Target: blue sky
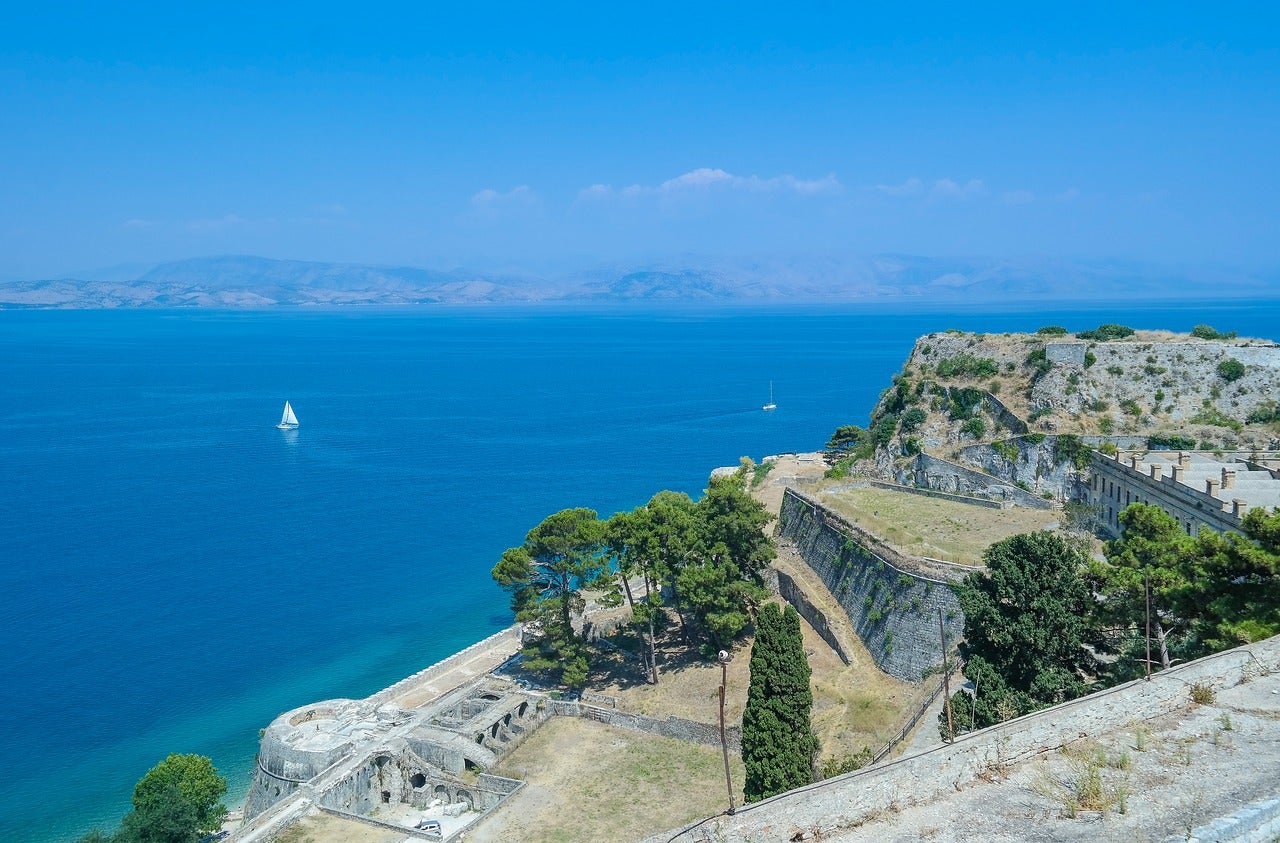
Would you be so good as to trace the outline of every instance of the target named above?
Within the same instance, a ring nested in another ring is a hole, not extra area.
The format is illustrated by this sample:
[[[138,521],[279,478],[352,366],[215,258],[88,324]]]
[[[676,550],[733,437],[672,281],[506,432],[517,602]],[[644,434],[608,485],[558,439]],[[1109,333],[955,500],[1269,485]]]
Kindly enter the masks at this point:
[[[681,255],[905,253],[932,256],[1041,256],[1274,269],[1280,265],[1280,14],[1269,4],[1098,4],[920,5],[901,10],[890,4],[473,4],[441,12],[429,4],[126,4],[53,4],[6,4],[0,15],[0,279],[48,277],[94,267],[227,253],[442,267],[568,267]]]

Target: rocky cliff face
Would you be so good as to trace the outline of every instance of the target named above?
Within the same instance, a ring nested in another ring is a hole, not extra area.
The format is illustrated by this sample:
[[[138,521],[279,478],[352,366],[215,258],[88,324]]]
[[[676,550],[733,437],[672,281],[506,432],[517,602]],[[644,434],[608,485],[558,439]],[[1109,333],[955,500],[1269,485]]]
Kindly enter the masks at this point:
[[[878,443],[873,457],[859,464],[863,472],[877,477],[935,487],[921,477],[918,453],[953,461],[1034,494],[1065,501],[1078,497],[1083,469],[1089,461],[1082,447],[1110,442],[1122,448],[1170,447],[1187,449],[1276,451],[1280,446],[1280,344],[1262,340],[1208,340],[1165,332],[1137,332],[1120,340],[1102,341],[1061,334],[973,334],[950,330],[921,337],[873,412],[869,435]],[[945,471],[953,491],[981,494],[970,476]]]

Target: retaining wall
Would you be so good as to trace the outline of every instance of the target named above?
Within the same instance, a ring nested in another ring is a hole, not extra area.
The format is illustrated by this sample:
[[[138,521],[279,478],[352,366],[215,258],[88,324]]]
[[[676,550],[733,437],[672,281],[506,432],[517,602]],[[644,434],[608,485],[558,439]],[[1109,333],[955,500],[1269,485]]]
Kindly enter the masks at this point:
[[[868,481],[870,486],[887,490],[946,500],[988,508],[1002,509],[1012,506],[1012,502],[992,500],[957,494],[913,486],[909,486],[872,479]]]
[[[779,521],[780,535],[793,542],[802,559],[816,572],[848,615],[856,631],[882,671],[901,679],[915,682],[941,667],[942,643],[939,625],[940,613],[949,650],[962,638],[965,616],[947,582],[908,569],[907,557],[880,545],[873,548],[867,534],[825,509],[820,503],[789,488],[784,492]],[[911,558],[911,568],[925,568],[924,560]]]
[[[957,738],[955,743],[824,781],[739,808],[733,816],[719,816],[681,830],[655,836],[647,841],[683,841],[689,843],[714,840],[728,843],[822,839],[844,829],[856,827],[877,814],[930,801],[962,787],[981,776],[998,775],[1002,768],[1059,748],[1082,736],[1101,734],[1176,711],[1190,704],[1190,687],[1198,682],[1220,690],[1280,669],[1280,636],[1214,655],[1156,674],[1151,681],[1138,680]]]
[[[664,719],[655,718],[587,705],[576,701],[548,700],[548,710],[553,715],[583,717],[615,727],[706,745],[720,746],[720,732],[718,726],[671,716]],[[726,741],[731,751],[741,752],[741,729],[737,727],[726,727]],[[707,695],[709,711],[714,709],[711,695]]]
[[[796,608],[797,611],[836,653],[845,665],[851,664],[851,659],[835,634],[828,616],[810,600],[808,596],[789,574],[774,568],[778,586],[777,591],[780,597]]]
[[[994,500],[1009,501],[1025,507],[1039,509],[1052,509],[1053,503],[997,477],[932,455],[922,453],[917,456],[910,471],[901,473],[899,480],[925,488],[954,493],[979,495]],[[991,453],[990,444],[975,446]]]

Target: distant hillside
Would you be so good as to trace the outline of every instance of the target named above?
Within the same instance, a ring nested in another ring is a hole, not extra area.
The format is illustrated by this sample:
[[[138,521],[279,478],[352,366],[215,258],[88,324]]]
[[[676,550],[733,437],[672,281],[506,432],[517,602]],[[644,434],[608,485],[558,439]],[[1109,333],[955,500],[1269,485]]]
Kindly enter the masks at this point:
[[[897,299],[953,300],[1070,299],[1104,298],[1123,288],[1127,295],[1170,297],[1170,290],[1184,290],[1189,297],[1209,289],[1217,297],[1274,295],[1270,279],[1240,273],[1203,271],[1175,274],[1147,267],[1049,260],[941,259],[894,255],[720,260],[695,257],[643,265],[623,265],[565,273],[438,271],[420,268],[281,260],[248,256],[224,256],[174,261],[135,272],[118,266],[85,277],[0,283],[0,308],[241,307],[579,302],[840,302]]]

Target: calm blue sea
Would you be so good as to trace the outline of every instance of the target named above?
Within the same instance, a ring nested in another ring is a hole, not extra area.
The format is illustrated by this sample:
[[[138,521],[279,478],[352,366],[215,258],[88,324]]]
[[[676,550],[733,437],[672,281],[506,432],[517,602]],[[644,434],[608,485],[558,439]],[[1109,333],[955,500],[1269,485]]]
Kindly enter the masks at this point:
[[[1105,321],[1186,330],[1200,321],[1254,336],[1277,336],[1280,303],[1112,309],[867,307],[832,310],[594,312],[496,309],[268,313],[182,312],[0,312],[0,771],[0,840],[57,841],[119,821],[136,780],[169,751],[209,754],[239,797],[249,780],[259,730],[282,710],[325,698],[367,695],[510,623],[505,598],[488,577],[497,556],[552,510],[581,504],[606,514],[640,504],[661,488],[699,494],[710,469],[752,456],[819,447],[839,423],[866,423],[867,413],[919,334],[954,327],[993,332],[1060,324],[1077,331]],[[302,426],[289,434],[275,429],[285,399],[292,401]],[[771,380],[778,410],[764,413]]]

